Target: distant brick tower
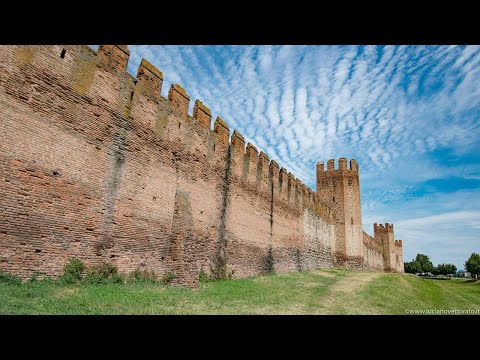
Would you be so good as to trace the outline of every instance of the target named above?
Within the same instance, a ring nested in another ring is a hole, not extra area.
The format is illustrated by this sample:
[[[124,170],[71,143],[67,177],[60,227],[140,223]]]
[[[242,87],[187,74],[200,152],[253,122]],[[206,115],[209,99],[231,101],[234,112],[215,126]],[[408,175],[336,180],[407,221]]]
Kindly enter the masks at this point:
[[[327,161],[327,169],[325,172],[324,161],[317,163],[317,174],[316,191],[318,195],[325,203],[331,207],[334,213],[336,223],[335,230],[336,237],[335,252],[335,257],[337,264],[349,267],[359,267],[363,266],[363,241],[362,222],[360,202],[360,191],[358,165],[355,160],[350,160],[350,169],[347,168],[347,158],[339,158],[339,169],[334,169],[334,160],[332,159]]]
[[[404,272],[403,263],[402,244],[402,240],[394,240],[394,229],[393,224],[386,223],[386,225],[374,223],[374,237],[382,242],[383,248],[384,267],[384,271],[389,272]]]

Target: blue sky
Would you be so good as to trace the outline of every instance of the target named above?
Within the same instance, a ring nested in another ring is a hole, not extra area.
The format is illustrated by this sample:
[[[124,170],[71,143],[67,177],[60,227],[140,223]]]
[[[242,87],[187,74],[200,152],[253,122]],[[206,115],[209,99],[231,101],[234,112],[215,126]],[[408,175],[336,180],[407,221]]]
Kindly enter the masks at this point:
[[[428,254],[434,263],[451,262],[460,268],[472,252],[480,252],[480,46],[129,46],[131,53],[128,69],[133,76],[143,56],[164,73],[163,94],[166,98],[170,83],[180,83],[191,97],[190,114],[197,98],[228,123],[231,129],[237,129],[251,142],[315,190],[315,162],[341,157],[354,158],[359,162],[363,223],[364,229],[372,235],[374,222],[394,223],[396,239],[404,240],[404,258],[409,261],[419,252]]]

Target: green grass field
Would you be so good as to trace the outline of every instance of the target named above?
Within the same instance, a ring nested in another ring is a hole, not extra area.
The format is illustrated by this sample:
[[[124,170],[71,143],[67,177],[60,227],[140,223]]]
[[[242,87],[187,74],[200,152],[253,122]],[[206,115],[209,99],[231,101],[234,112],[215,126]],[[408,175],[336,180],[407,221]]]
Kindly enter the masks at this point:
[[[255,277],[246,279],[230,280],[215,282],[202,282],[198,290],[193,290],[150,283],[90,285],[63,285],[53,282],[36,282],[19,285],[0,283],[0,314],[405,314],[407,310],[434,309],[480,309],[480,281],[473,281],[456,279],[448,280],[434,280],[424,279],[408,274],[388,274],[376,272],[360,272],[335,269]]]

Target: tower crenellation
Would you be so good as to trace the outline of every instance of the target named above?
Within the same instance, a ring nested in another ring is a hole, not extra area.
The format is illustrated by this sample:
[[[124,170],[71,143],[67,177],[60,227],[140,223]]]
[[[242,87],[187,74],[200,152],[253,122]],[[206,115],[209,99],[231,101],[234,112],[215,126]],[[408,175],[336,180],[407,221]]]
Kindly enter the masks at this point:
[[[327,171],[334,171],[335,169],[335,164],[334,159],[331,159],[327,161]]]
[[[350,160],[350,164],[348,167],[348,160],[345,158],[339,158],[338,161],[338,167],[335,166],[335,160],[331,159],[327,161],[327,167],[325,170],[325,165],[324,161],[319,161],[316,165],[317,173],[321,172],[332,171],[347,171],[358,172],[358,163],[353,159]]]
[[[358,172],[358,165],[356,161],[357,160],[352,159],[350,162],[350,170],[356,172]]]
[[[340,158],[339,161],[339,168],[337,169],[342,170],[347,170],[347,159],[345,158]]]

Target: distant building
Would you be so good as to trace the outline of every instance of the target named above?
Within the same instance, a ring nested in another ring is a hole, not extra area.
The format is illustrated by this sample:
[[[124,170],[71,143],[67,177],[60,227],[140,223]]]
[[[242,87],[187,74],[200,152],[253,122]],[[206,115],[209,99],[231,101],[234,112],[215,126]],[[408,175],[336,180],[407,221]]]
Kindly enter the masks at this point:
[[[457,272],[457,276],[460,277],[468,278],[472,278],[472,277],[471,273],[466,271],[462,269],[463,270],[458,270]]]

